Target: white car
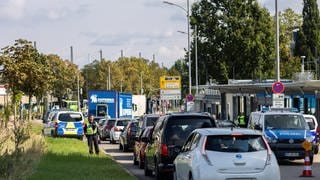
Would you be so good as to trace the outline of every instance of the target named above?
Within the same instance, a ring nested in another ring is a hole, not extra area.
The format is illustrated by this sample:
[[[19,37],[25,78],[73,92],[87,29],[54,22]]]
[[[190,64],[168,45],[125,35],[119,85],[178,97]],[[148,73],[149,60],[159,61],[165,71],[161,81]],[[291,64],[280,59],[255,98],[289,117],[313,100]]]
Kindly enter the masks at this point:
[[[179,180],[194,179],[208,180],[213,179],[217,180],[234,179],[280,180],[280,169],[276,158],[260,131],[250,129],[238,128],[206,128],[202,129],[196,129],[191,133],[183,146],[180,153],[174,161],[174,166],[175,170],[174,174],[174,178]]]
[[[116,119],[116,120],[113,127],[111,128],[110,133],[110,143],[115,144],[113,143],[119,142],[120,135],[122,132],[125,126],[127,126],[127,124],[132,120],[130,119]]]

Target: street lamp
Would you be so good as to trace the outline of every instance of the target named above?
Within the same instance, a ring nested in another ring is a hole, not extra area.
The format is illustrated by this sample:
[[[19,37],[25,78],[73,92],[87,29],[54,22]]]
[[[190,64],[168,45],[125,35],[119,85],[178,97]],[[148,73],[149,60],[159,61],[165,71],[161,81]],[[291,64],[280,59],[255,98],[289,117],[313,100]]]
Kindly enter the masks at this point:
[[[169,5],[171,5],[175,6],[181,9],[186,12],[187,20],[187,26],[188,42],[188,65],[189,71],[188,69],[189,73],[189,94],[191,94],[191,83],[192,85],[191,78],[191,61],[190,44],[190,25],[189,4],[189,0],[187,0],[187,9],[177,4],[171,2],[165,1],[162,2]]]

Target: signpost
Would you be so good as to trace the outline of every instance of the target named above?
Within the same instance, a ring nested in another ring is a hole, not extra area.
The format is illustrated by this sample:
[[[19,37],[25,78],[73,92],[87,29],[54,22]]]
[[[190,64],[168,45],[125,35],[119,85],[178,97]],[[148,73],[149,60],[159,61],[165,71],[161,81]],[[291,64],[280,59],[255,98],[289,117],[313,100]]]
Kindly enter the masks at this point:
[[[273,107],[278,108],[284,108],[284,96],[283,91],[284,93],[285,88],[284,84],[281,82],[275,82],[272,84],[273,100]]]

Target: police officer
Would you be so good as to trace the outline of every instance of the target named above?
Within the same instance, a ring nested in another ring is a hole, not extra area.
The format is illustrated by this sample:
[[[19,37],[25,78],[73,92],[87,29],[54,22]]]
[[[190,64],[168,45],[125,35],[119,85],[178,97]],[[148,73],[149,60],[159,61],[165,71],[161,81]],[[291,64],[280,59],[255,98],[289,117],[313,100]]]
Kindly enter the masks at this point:
[[[243,112],[242,111],[238,117],[238,125],[241,127],[246,127],[245,117]]]
[[[94,144],[95,153],[98,154],[99,154],[98,138],[97,134],[98,132],[97,130],[98,126],[97,122],[94,121],[94,117],[91,113],[88,118],[88,122],[86,122],[84,128],[84,132],[87,138],[89,149],[89,153],[92,154],[93,152],[93,146]]]

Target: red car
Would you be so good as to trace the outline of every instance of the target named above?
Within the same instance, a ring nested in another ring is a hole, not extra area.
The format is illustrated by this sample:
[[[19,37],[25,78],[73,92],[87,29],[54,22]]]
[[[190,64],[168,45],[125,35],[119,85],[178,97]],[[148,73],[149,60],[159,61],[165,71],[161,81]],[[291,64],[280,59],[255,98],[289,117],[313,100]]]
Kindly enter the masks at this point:
[[[145,150],[146,146],[150,139],[153,131],[153,126],[149,126],[145,128],[144,128],[140,135],[137,136],[136,139],[134,148],[133,153],[133,161],[134,165],[139,165],[139,168],[142,169],[144,168]]]

